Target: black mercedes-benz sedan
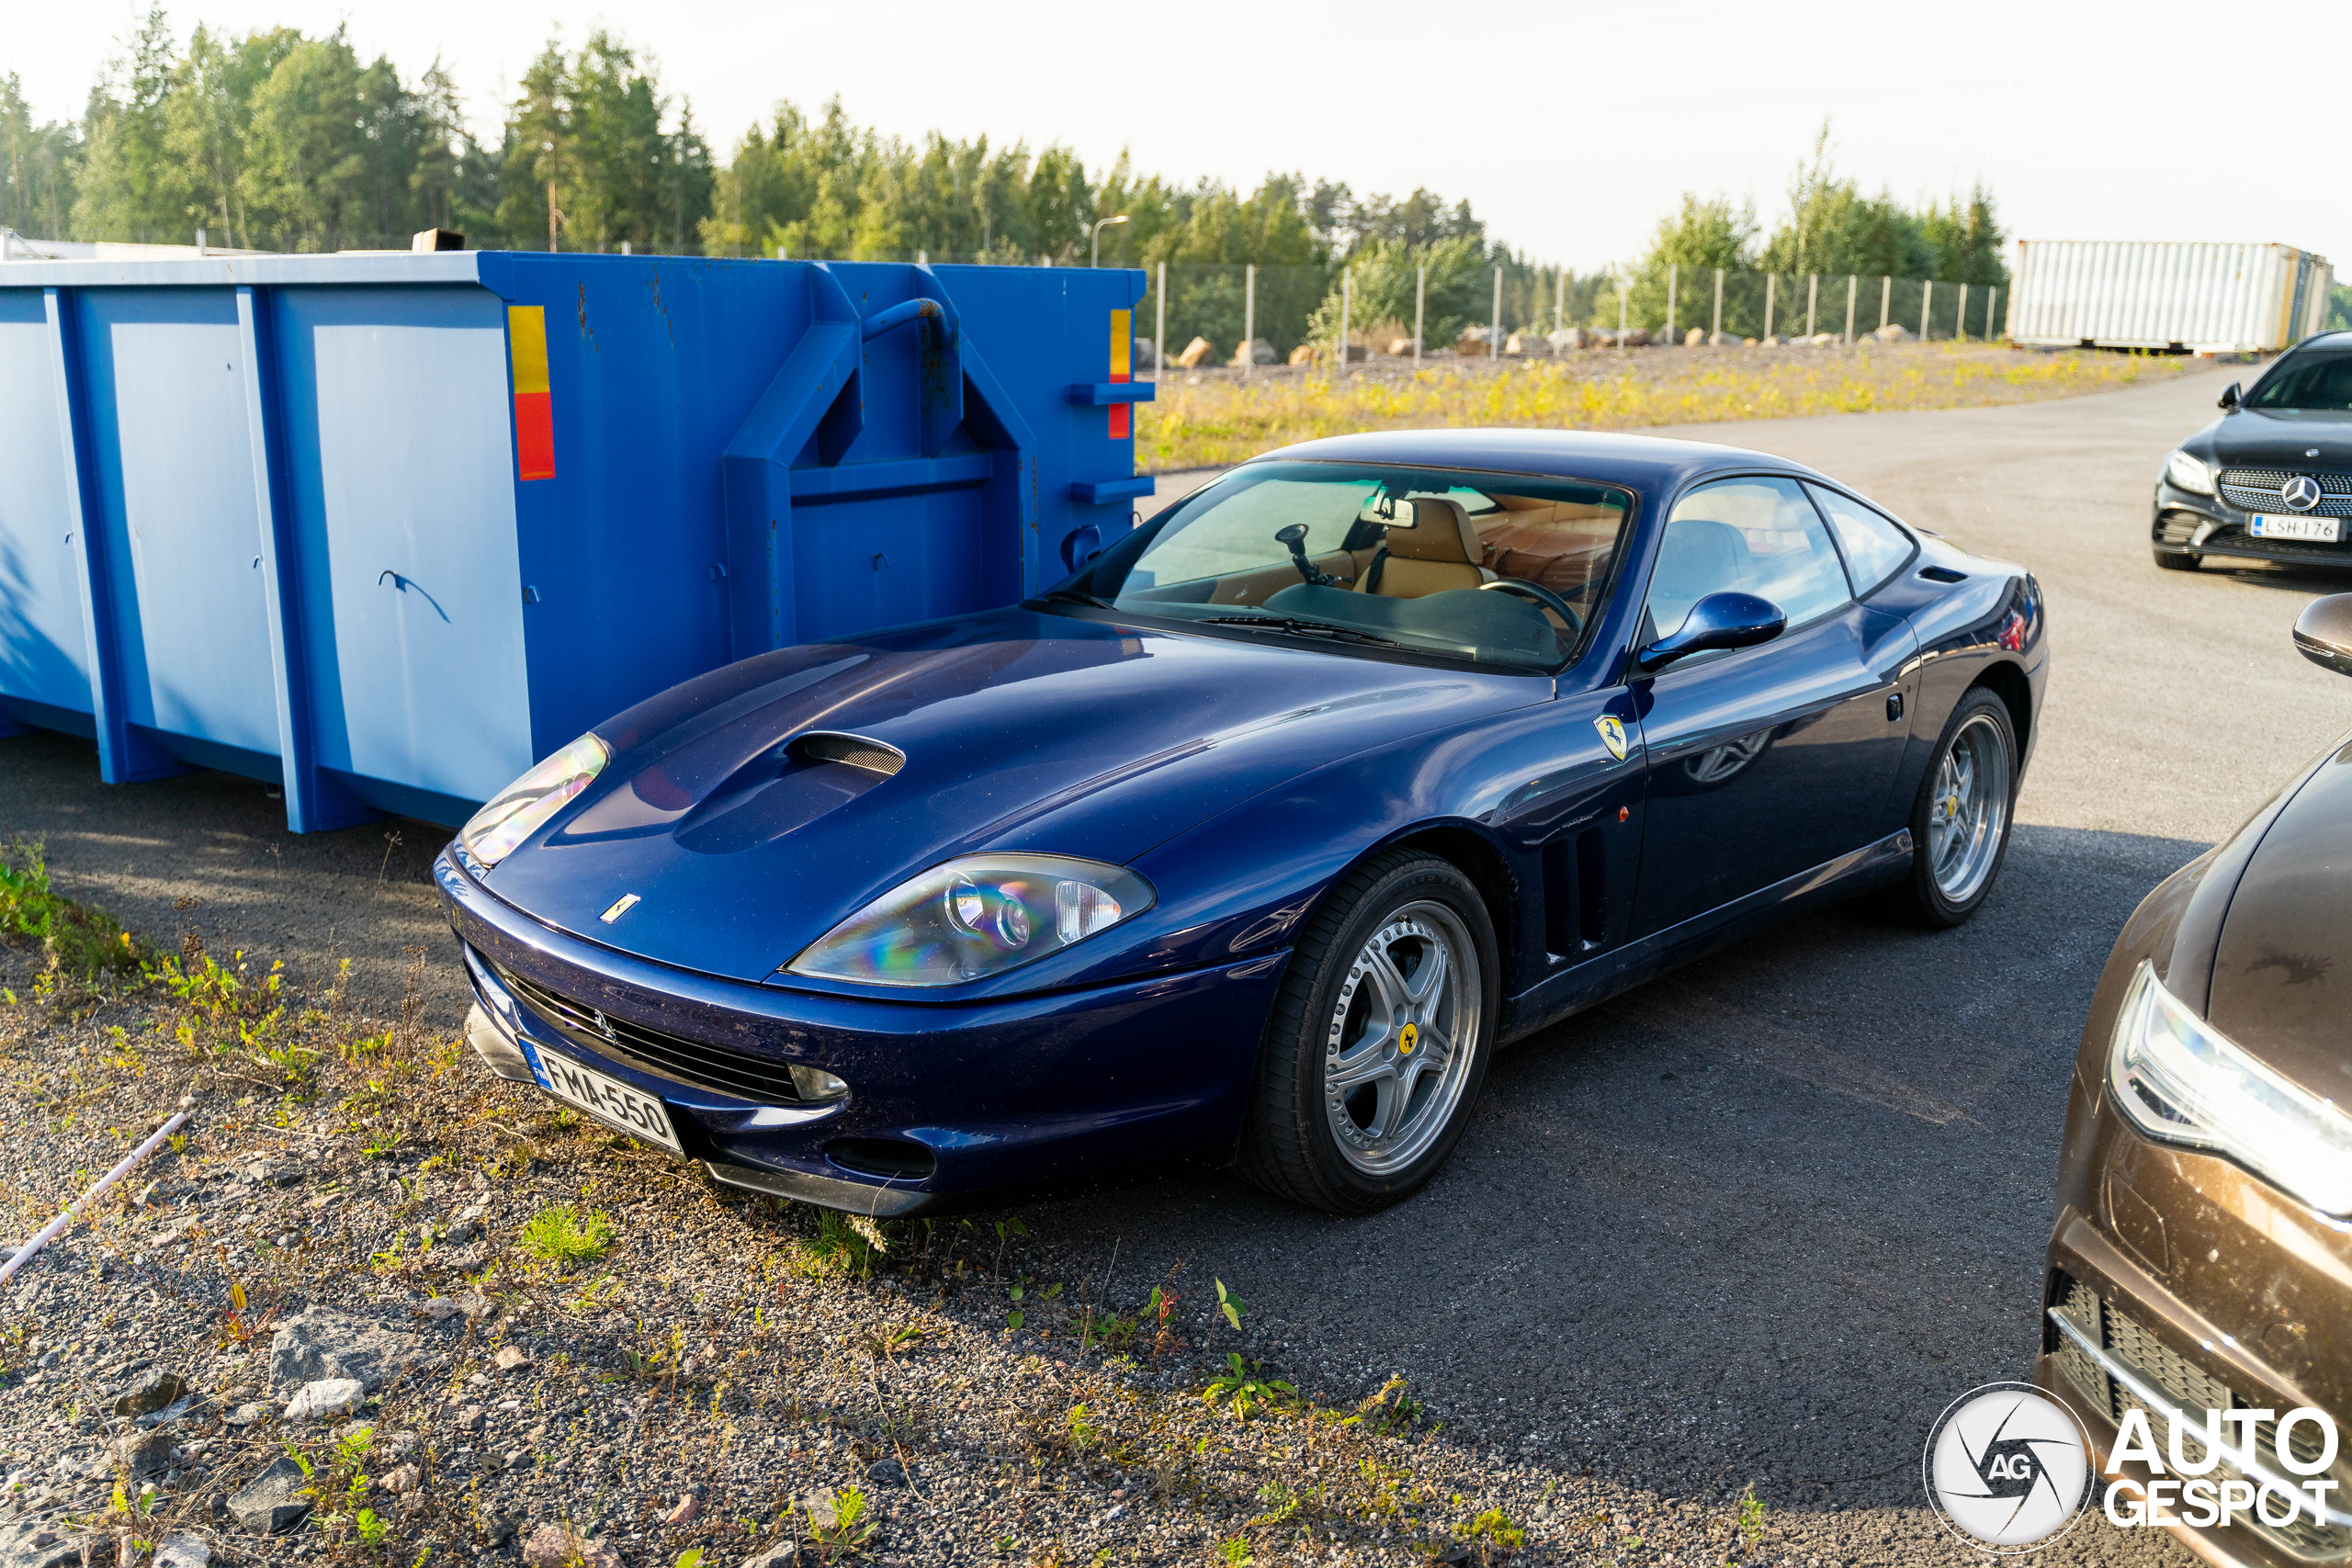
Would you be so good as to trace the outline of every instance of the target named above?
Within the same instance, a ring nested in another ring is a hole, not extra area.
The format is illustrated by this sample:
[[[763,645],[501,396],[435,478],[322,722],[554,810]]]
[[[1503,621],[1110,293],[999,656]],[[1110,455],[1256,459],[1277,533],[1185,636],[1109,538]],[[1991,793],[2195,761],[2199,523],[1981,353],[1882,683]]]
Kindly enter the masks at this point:
[[[2193,571],[2207,556],[2352,567],[2352,331],[2316,334],[2286,353],[2243,395],[2234,382],[2221,396],[2222,417],[2181,444],[2168,457],[2155,489],[2151,542],[2157,567]]]

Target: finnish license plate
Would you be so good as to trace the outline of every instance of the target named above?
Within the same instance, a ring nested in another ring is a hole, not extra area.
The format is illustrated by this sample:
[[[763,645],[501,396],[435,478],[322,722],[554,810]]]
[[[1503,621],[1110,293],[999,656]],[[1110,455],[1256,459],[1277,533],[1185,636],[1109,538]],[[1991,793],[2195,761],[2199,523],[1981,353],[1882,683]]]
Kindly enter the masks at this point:
[[[2334,543],[2340,542],[2342,525],[2341,519],[2324,517],[2258,515],[2252,519],[2251,532],[2254,536],[2268,539]]]
[[[545,1076],[546,1088],[554,1097],[621,1131],[641,1138],[683,1156],[683,1148],[663,1103],[608,1076],[541,1048],[536,1053]]]

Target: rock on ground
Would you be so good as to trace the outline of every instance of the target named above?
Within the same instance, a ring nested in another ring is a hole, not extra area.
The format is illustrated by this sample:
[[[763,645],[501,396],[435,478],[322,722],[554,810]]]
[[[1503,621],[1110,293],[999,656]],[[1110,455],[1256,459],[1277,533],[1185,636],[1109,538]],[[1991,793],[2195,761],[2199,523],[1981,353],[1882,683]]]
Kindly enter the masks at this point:
[[[229,1510],[241,1527],[254,1533],[266,1535],[287,1529],[305,1517],[314,1505],[311,1497],[300,1495],[309,1482],[300,1466],[290,1457],[280,1457],[227,1499]]]
[[[152,1568],[207,1568],[212,1552],[209,1544],[196,1535],[176,1533],[165,1537],[155,1548]]]
[[[565,1568],[575,1562],[582,1568],[619,1568],[619,1557],[598,1538],[582,1537],[562,1524],[548,1524],[535,1529],[525,1543],[521,1551],[526,1568]]]
[[[93,1538],[62,1532],[41,1519],[27,1519],[0,1526],[0,1568],[82,1568],[85,1545]]]
[[[115,1402],[113,1408],[116,1415],[135,1416],[161,1410],[180,1399],[187,1391],[185,1380],[176,1371],[154,1367],[139,1375]]]
[[[280,1325],[272,1341],[270,1358],[272,1387],[282,1394],[321,1380],[353,1379],[369,1392],[379,1390],[390,1377],[414,1362],[422,1349],[420,1339],[371,1320],[315,1303]]]
[[[323,1419],[356,1411],[365,1401],[366,1390],[359,1380],[351,1378],[330,1378],[305,1383],[290,1399],[285,1409],[285,1416],[289,1421]]]

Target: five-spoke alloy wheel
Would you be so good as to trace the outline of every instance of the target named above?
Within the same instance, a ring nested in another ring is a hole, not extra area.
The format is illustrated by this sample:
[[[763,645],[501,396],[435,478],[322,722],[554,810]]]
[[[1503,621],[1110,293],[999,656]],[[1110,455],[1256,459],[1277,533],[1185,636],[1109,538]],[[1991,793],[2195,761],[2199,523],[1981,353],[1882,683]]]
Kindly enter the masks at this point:
[[[1269,1025],[1241,1150],[1241,1168],[1260,1184],[1297,1201],[1338,1213],[1368,1212],[1402,1199],[1428,1179],[1450,1154],[1469,1117],[1492,1050],[1498,971],[1493,925],[1477,890],[1458,868],[1430,855],[1392,851],[1374,856],[1340,878],[1303,932]]]
[[[1942,929],[1957,926],[1970,918],[1988,895],[2007,846],[2018,750],[2007,705],[1996,693],[1978,687],[1966,694],[1949,720],[1910,818],[1914,861],[1909,879],[1895,892],[1902,911],[1923,925]]]

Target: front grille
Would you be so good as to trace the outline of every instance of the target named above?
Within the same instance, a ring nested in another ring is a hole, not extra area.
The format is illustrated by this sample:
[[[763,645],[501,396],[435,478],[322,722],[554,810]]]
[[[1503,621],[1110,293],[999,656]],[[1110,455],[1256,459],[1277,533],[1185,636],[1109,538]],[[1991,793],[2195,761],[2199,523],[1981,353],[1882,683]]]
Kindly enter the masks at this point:
[[[2226,1384],[2165,1345],[2151,1331],[2081,1281],[2063,1275],[2057,1309],[2113,1359],[2124,1363],[2192,1417],[2185,1431],[2185,1452],[2198,1453],[2195,1437],[2203,1411],[2239,1408],[2246,1405]],[[2143,1410],[2160,1449],[2167,1440],[2167,1416],[2147,1405],[2070,1340],[2060,1335],[2052,1355],[2061,1372],[2091,1405],[2118,1426],[2131,1410]],[[2300,1511],[2290,1523],[2278,1527],[2250,1517],[2245,1524],[2294,1557],[2310,1562],[2340,1562],[2352,1555],[2352,1531],[2316,1524]],[[2308,1421],[2296,1425],[2290,1436],[2288,1451],[2301,1463],[2310,1465],[2322,1451],[2315,1426]],[[2255,1449],[2279,1471],[2276,1422],[2267,1421],[2256,1425]],[[2211,1473],[2222,1478],[2241,1478],[2241,1473],[2224,1461]],[[2285,1402],[2271,1397],[2265,1402],[2273,1409],[2282,1408]]]
[[[501,966],[492,968],[514,997],[549,1028],[584,1049],[690,1087],[706,1088],[761,1103],[787,1105],[800,1100],[788,1067],[610,1017]]]
[[[2240,511],[2275,514],[2294,514],[2282,499],[2283,487],[2298,471],[2252,468],[2228,468],[2222,471],[2217,480],[2222,498]],[[2310,473],[2322,488],[2322,500],[2305,514],[2335,517],[2352,516],[2352,473]]]

